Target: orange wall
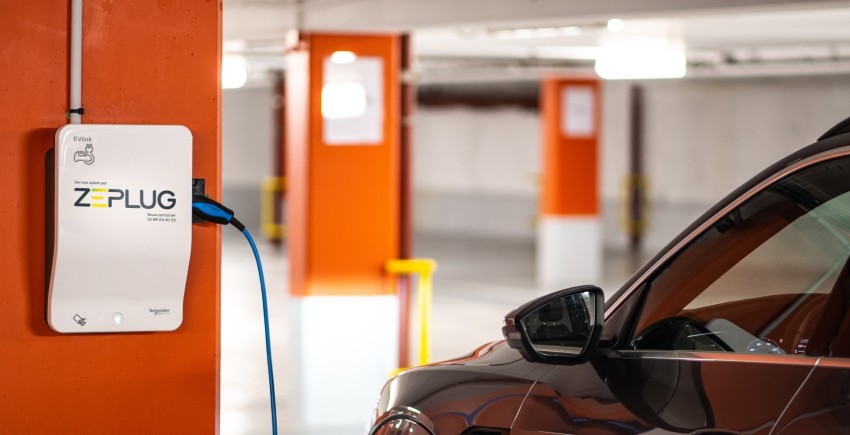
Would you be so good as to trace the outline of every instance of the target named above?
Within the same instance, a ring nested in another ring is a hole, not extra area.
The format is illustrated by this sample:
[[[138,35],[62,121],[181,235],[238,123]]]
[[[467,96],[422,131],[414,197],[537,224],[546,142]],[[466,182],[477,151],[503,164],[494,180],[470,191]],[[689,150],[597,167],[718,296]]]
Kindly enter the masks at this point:
[[[173,333],[63,335],[52,332],[45,321],[45,296],[52,242],[46,232],[46,215],[51,212],[48,160],[55,130],[66,122],[68,91],[69,0],[0,1],[0,191],[5,217],[0,239],[0,293],[0,433],[213,433],[217,427],[219,351],[220,230],[211,226],[193,226],[192,257],[186,290],[184,324]],[[194,136],[194,176],[206,178],[208,193],[220,197],[220,95],[218,73],[220,62],[220,2],[216,0],[128,1],[84,0],[83,105],[85,109],[84,123],[186,124]]]
[[[357,295],[386,294],[394,292],[394,287],[383,271],[384,262],[399,256],[399,142],[400,138],[399,99],[399,36],[360,35],[302,34],[302,43],[291,55],[287,72],[287,162],[288,184],[287,215],[288,250],[290,258],[291,292],[297,295]],[[359,145],[327,146],[322,139],[321,95],[324,58],[339,50],[352,51],[361,56],[376,56],[384,58],[384,142],[379,145]]]
[[[541,117],[543,136],[543,163],[540,210],[542,214],[551,216],[580,215],[595,215],[599,214],[598,195],[598,149],[601,114],[600,86],[597,79],[564,79],[550,78],[543,80],[541,90]],[[561,92],[567,86],[584,86],[592,88],[595,92],[594,107],[594,134],[583,137],[568,137],[563,134],[561,126],[562,121]]]

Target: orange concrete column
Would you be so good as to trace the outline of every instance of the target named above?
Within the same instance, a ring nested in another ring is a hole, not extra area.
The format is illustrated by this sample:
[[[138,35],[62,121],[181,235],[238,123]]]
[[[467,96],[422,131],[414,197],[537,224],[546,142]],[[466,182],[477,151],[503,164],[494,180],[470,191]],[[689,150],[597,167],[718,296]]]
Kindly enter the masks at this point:
[[[541,91],[541,115],[543,134],[543,166],[540,208],[541,218],[538,233],[538,281],[543,288],[552,289],[573,285],[593,283],[599,281],[601,265],[601,221],[599,215],[598,170],[598,153],[601,113],[600,86],[598,80],[591,78],[548,78],[543,81]]]
[[[69,2],[52,0],[0,1],[0,82],[3,88],[0,103],[0,193],[4,206],[4,229],[0,233],[2,271],[0,275],[2,331],[0,337],[0,432],[13,434],[156,433],[214,434],[218,427],[219,345],[220,227],[200,225],[193,226],[191,259],[184,298],[184,322],[175,332],[115,334],[59,334],[50,329],[45,319],[46,288],[52,256],[52,151],[55,130],[67,122],[69,83]],[[84,2],[83,51],[83,123],[126,124],[183,124],[193,133],[193,176],[205,178],[208,194],[220,198],[220,16],[221,1],[194,0],[163,2],[88,0]]]
[[[384,263],[400,256],[400,36],[392,35],[330,34],[301,34],[288,54],[286,78],[287,196],[288,253],[290,260],[290,293],[295,296],[291,313],[293,367],[299,370],[302,425],[309,427],[359,425],[374,399],[374,395],[396,363],[398,343],[398,302],[393,279],[384,273]],[[346,370],[325,370],[329,361],[345,361]]]
[[[289,54],[286,97],[287,124],[285,129],[290,150],[287,158],[289,255],[292,261],[290,291],[294,295],[369,295],[394,294],[394,286],[382,271],[384,262],[399,256],[399,143],[400,139],[399,92],[400,61],[398,36],[325,34],[302,34],[297,47]],[[358,113],[360,103],[366,103],[365,113]],[[357,106],[334,109],[333,104]],[[323,91],[325,99],[325,112],[339,112],[323,114]]]

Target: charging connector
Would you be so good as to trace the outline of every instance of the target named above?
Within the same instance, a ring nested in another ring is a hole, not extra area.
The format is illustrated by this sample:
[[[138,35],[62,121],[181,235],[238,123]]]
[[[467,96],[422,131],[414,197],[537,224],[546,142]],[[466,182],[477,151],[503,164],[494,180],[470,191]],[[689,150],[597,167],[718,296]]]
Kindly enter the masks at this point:
[[[192,178],[192,193],[193,197],[195,196],[206,197],[205,184],[205,178]],[[192,218],[192,223],[195,224],[206,222],[203,218],[197,214],[193,213]]]
[[[240,231],[245,231],[244,225],[234,217],[234,212],[230,209],[219,203],[207,197],[195,195],[193,199],[192,207],[194,215],[198,216],[208,221],[222,225],[226,225],[231,224]]]

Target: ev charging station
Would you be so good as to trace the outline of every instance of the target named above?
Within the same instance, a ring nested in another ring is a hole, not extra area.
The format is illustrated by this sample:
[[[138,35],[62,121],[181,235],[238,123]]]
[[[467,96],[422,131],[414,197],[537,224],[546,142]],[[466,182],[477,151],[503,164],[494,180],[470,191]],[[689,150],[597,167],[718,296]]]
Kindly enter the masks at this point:
[[[171,331],[180,326],[183,319],[183,301],[191,249],[192,199],[192,135],[184,126],[116,125],[76,125],[64,125],[55,134],[55,179],[54,256],[47,307],[49,325],[59,333],[74,333],[150,331]]]
[[[72,0],[71,5],[69,123],[55,132],[54,153],[54,178],[53,257],[46,308],[48,325],[59,333],[129,332],[139,331],[173,331],[182,324],[184,295],[191,252],[193,203],[192,180],[193,140],[189,128],[178,125],[128,125],[82,124],[82,76],[83,0]]]
[[[252,237],[231,210],[211,199],[194,194],[192,184],[192,135],[187,127],[175,125],[93,125],[71,124],[57,130],[55,138],[55,183],[54,252],[47,305],[47,319],[51,328],[60,333],[98,333],[172,331],[182,325],[184,295],[190,258],[193,215],[220,225],[231,224],[245,235],[253,251],[257,263],[261,287],[273,433],[277,434],[277,419],[265,283],[260,257]]]

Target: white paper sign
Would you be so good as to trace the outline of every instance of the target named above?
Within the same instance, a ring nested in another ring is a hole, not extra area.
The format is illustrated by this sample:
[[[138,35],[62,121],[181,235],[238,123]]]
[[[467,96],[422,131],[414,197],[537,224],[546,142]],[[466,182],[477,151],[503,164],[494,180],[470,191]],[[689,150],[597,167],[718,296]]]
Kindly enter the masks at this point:
[[[384,140],[384,124],[383,59],[376,57],[358,57],[346,63],[335,63],[331,55],[324,59],[323,84],[321,103],[323,118],[323,142],[327,145],[381,145]]]
[[[562,109],[561,130],[564,135],[568,137],[586,137],[595,135],[595,122],[594,89],[589,86],[567,86],[562,91]]]

